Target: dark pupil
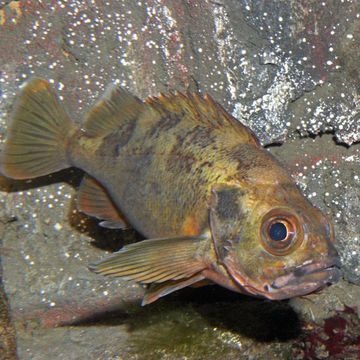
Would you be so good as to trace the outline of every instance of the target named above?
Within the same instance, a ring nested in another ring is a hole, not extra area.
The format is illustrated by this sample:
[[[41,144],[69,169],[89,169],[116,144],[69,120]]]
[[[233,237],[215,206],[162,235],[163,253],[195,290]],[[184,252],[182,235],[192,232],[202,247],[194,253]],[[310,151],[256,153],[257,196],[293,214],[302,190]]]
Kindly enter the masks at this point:
[[[269,230],[269,234],[272,240],[276,241],[280,241],[284,240],[287,236],[287,230],[286,226],[282,223],[281,222],[277,222],[277,223],[272,224]]]

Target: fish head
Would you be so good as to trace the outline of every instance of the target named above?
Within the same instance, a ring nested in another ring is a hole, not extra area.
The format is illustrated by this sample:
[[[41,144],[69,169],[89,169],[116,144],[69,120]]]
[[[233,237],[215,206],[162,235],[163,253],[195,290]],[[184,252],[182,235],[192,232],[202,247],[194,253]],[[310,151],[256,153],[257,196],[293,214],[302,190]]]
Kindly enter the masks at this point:
[[[310,293],[329,284],[337,282],[340,276],[340,262],[338,254],[334,246],[334,232],[332,224],[324,214],[310,203],[301,193],[295,184],[291,183],[286,185],[279,184],[265,187],[258,186],[251,189],[246,189],[236,186],[221,185],[212,189],[212,197],[210,213],[210,227],[219,263],[225,267],[227,272],[242,292],[247,294],[275,300],[285,299]]]

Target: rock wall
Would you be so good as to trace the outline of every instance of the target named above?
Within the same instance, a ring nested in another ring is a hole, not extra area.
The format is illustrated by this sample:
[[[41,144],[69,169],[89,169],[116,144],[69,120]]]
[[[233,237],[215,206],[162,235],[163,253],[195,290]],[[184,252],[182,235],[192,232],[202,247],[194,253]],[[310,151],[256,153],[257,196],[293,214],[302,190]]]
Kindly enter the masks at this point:
[[[52,82],[72,118],[79,123],[85,113],[110,83],[117,83],[143,98],[174,89],[208,92],[230,112],[255,132],[264,145],[284,162],[309,198],[334,219],[338,246],[343,261],[345,279],[360,285],[360,176],[359,63],[360,3],[356,1],[270,1],[216,0],[71,1],[0,1],[0,142],[4,141],[14,98],[21,85],[31,77],[43,77]],[[87,264],[130,241],[137,235],[130,231],[123,234],[99,229],[95,222],[77,213],[74,205],[75,189],[81,176],[80,172],[70,170],[34,181],[14,182],[1,178],[0,209],[1,259],[3,281],[17,333],[18,355],[20,359],[93,359],[142,358],[141,345],[133,339],[140,338],[148,345],[144,354],[173,359],[175,355],[153,333],[174,329],[179,350],[197,360],[218,352],[231,358],[251,356],[265,359],[269,353],[285,358],[289,344],[278,347],[264,346],[256,352],[255,340],[244,339],[233,329],[214,328],[179,295],[183,313],[166,302],[148,309],[138,310],[138,303],[142,290],[135,284],[101,278],[87,271]],[[179,335],[190,319],[196,321],[186,341]],[[217,345],[208,349],[198,348],[200,341],[213,341]],[[93,319],[106,318],[105,326]],[[205,332],[207,338],[197,337],[197,332]],[[164,324],[162,329],[154,327],[153,323]],[[109,321],[104,312],[112,314]],[[144,327],[139,326],[144,315]]]

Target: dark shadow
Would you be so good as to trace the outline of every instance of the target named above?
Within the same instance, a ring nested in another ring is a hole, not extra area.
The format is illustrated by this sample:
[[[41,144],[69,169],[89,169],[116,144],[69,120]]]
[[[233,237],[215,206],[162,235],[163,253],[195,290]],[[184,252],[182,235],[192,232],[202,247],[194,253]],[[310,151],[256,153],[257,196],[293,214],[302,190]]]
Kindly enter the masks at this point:
[[[318,138],[322,138],[324,136],[331,136],[331,138],[333,142],[336,146],[339,146],[344,148],[348,150],[349,148],[359,144],[360,142],[358,141],[353,142],[351,145],[347,144],[348,143],[343,142],[336,137],[336,130],[330,130],[320,131],[315,134],[309,132],[305,134],[301,134],[297,129],[297,133],[299,137],[299,139],[304,139],[309,138],[314,140]]]
[[[85,234],[93,240],[91,244],[93,246],[100,249],[112,252],[117,251],[125,245],[131,243],[145,239],[140,234],[133,229],[122,230],[110,229],[100,226],[100,220],[82,213],[77,210],[77,202],[76,197],[72,200],[68,214],[68,221],[73,228],[77,231]]]
[[[69,168],[55,173],[33,179],[19,180],[8,178],[0,174],[0,191],[11,193],[16,192],[25,191],[38,188],[47,186],[58,183],[66,183],[75,188],[77,188],[80,183],[83,176],[84,172],[76,168]],[[5,219],[5,222],[9,223],[10,222],[17,221],[16,217]]]
[[[127,325],[129,332],[136,331],[164,318],[171,318],[174,310],[183,308],[184,313],[194,312],[201,315],[205,323],[213,327],[229,330],[261,342],[284,341],[297,338],[301,333],[300,321],[298,316],[286,301],[270,301],[257,299],[237,294],[217,286],[207,286],[199,289],[187,288],[167,296],[150,305],[143,307],[139,304],[128,304],[128,308],[116,309],[108,309],[97,313],[88,318],[77,321],[70,325],[75,326],[106,326]],[[182,321],[176,318],[177,321]]]
[[[46,186],[57,183],[63,182],[67,183],[75,188],[79,185],[84,173],[84,172],[76,168],[70,168],[51,174],[33,179],[21,180],[16,180],[8,178],[4,176],[0,175],[0,190],[7,192],[17,192],[41,187]]]
[[[75,230],[86,234],[94,240],[92,245],[104,250],[111,251],[116,251],[126,244],[135,242],[144,238],[133,229],[123,231],[107,229],[99,226],[99,221],[82,213],[77,210],[76,201],[76,197],[71,203],[67,218],[70,224]],[[82,170],[75,168],[70,168],[55,173],[33,179],[19,180],[10,179],[0,175],[0,191],[11,192],[15,192],[24,191],[49,185],[59,183],[67,183],[76,190],[80,184],[84,174]],[[16,221],[16,219],[8,219],[8,221]]]
[[[298,316],[287,301],[273,301],[255,298],[238,294],[218,286],[213,285],[197,289],[188,288],[174,294],[174,300],[186,303],[190,302],[195,309],[199,313],[214,327],[221,327],[260,341],[266,342],[276,340],[281,341],[285,341],[296,338],[300,335],[301,331],[300,321]],[[174,301],[171,298],[167,301]]]
[[[61,323],[60,326],[82,326],[86,327],[93,326],[99,327],[100,326],[116,326],[131,323],[131,318],[134,316],[124,309],[119,309],[113,308],[115,309],[108,309],[100,311],[94,311],[94,314],[86,318],[67,323]],[[141,313],[141,307],[140,310]]]
[[[286,301],[272,301],[252,298],[247,296],[237,295],[236,300],[229,290],[219,288],[214,286],[214,289],[204,290],[205,294],[201,295],[205,298],[211,298],[214,294],[214,292],[223,293],[223,299],[215,302],[199,304],[196,308],[201,315],[206,318],[212,326],[225,328],[262,342],[267,342],[275,340],[280,341],[286,341],[297,337],[301,334],[301,329],[299,317]]]
[[[265,149],[275,147],[280,147],[285,143],[282,141],[274,141],[274,142],[267,144],[266,144],[263,146]]]

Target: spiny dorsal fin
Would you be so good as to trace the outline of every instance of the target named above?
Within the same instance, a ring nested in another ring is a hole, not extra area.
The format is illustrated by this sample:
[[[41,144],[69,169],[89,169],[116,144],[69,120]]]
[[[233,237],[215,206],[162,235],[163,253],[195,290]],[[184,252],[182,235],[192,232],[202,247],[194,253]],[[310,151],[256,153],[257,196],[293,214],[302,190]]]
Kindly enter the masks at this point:
[[[208,237],[189,237],[167,238],[146,240],[126,246],[118,252],[103,260],[95,264],[90,266],[91,271],[104,275],[109,275],[115,277],[120,277],[126,280],[133,280],[143,284],[154,283],[162,283],[169,280],[177,280],[191,277],[199,273],[207,267],[205,263],[199,256],[199,251],[208,239]]]
[[[105,136],[116,129],[125,122],[130,121],[134,121],[143,110],[144,110],[145,106],[143,102],[135,96],[131,94],[127,91],[114,85],[110,85],[105,92],[103,96],[93,108],[89,112],[86,116],[84,121],[83,128],[88,136],[92,137]]]
[[[93,178],[87,175],[85,175],[81,183],[78,191],[77,204],[79,211],[86,213],[86,214],[97,218],[101,220],[106,220],[100,223],[101,226],[114,229],[125,229],[129,227],[128,223],[115,206],[105,188]]]
[[[198,94],[188,92],[185,94],[176,91],[175,95],[171,93],[167,95],[161,94],[157,97],[149,97],[145,102],[161,114],[173,113],[184,114],[192,121],[197,123],[201,123],[206,126],[219,129],[219,130],[231,127],[233,131],[240,133],[245,142],[253,143],[255,145],[260,145],[252,131],[245,126],[231,115],[207,93],[204,97]]]

